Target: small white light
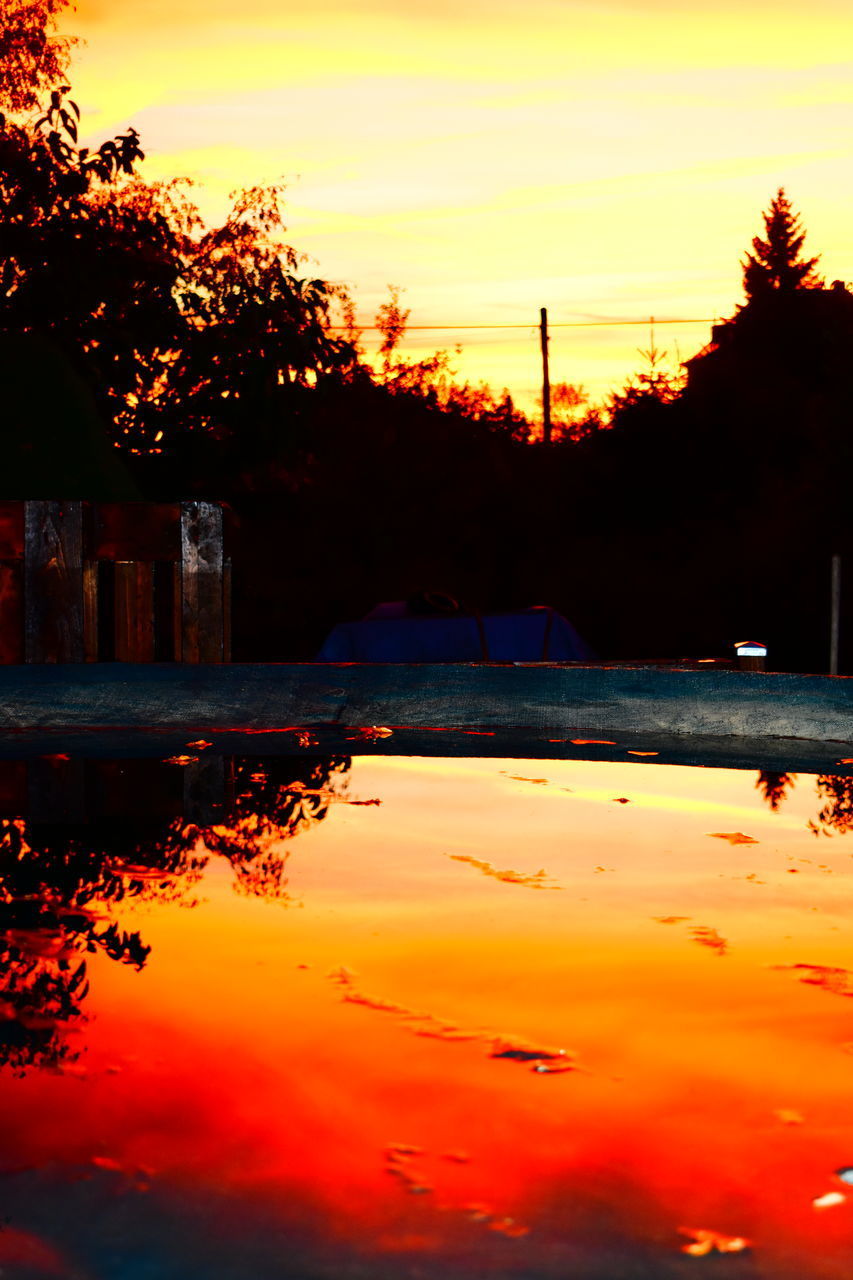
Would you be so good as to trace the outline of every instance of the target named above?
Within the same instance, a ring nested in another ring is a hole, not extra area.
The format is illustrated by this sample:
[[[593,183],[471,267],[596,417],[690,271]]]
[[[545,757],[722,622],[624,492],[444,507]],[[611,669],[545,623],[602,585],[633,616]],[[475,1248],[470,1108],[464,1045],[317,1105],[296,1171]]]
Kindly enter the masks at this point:
[[[767,654],[767,647],[757,642],[736,642],[735,647],[738,656],[748,656],[765,657]]]

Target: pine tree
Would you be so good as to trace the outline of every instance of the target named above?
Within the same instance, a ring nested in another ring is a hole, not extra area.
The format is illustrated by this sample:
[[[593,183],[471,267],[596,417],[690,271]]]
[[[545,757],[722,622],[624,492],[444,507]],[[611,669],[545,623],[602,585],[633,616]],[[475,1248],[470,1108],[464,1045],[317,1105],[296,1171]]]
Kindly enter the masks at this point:
[[[743,265],[745,291],[748,299],[766,296],[774,291],[789,293],[798,289],[819,288],[824,283],[815,271],[819,258],[804,259],[800,256],[805,239],[805,233],[785,194],[780,187],[767,212],[763,215],[766,239],[756,236],[752,242],[753,253],[748,253]]]

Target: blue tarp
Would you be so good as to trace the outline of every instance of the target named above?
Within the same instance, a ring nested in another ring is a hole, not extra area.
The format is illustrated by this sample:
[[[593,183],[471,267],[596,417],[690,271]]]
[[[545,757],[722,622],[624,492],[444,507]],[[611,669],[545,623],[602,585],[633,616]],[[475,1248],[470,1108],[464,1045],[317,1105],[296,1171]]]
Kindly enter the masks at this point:
[[[341,662],[394,662],[495,661],[593,661],[597,657],[567,620],[550,608],[539,606],[513,612],[477,615],[468,613],[419,615],[408,612],[404,602],[391,602],[379,606],[360,621],[339,624],[329,633],[317,656],[318,661]]]

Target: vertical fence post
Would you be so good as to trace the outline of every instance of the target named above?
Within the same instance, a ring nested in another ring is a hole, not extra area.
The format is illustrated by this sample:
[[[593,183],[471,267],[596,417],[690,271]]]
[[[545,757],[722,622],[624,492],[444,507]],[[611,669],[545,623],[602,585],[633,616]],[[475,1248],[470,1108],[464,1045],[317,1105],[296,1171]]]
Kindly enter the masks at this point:
[[[548,335],[547,309],[543,307],[540,311],[540,337],[543,371],[543,440],[546,444],[551,442],[551,416]]]
[[[837,554],[833,554],[831,562],[831,608],[830,631],[830,650],[829,673],[837,676],[839,665],[840,614],[841,594],[841,557]]]
[[[223,522],[222,509],[218,504],[197,500],[181,503],[181,661],[188,663],[220,663],[224,660],[225,640],[223,573]]]
[[[78,501],[60,501],[33,500],[25,502],[24,566],[25,663],[82,663],[85,658],[83,588],[82,502]]]
[[[115,561],[115,578],[114,612],[115,618],[115,659],[122,662],[153,662],[155,646],[154,623],[154,575],[152,563],[140,561]]]

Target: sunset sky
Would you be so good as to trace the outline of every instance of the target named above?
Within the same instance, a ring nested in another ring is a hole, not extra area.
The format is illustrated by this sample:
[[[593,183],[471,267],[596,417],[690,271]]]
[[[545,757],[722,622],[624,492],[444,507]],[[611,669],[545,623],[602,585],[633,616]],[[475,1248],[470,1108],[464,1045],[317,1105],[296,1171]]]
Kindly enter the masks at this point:
[[[673,0],[433,0],[405,6],[397,0],[242,0],[81,0],[62,25],[88,42],[76,52],[71,76],[90,140],[133,125],[142,133],[148,177],[192,176],[205,214],[220,217],[232,188],[279,180],[286,182],[289,241],[316,261],[309,270],[350,287],[362,321],[370,324],[390,282],[401,287],[412,325],[438,325],[434,332],[411,332],[406,349],[413,355],[464,345],[454,364],[462,377],[508,387],[525,407],[533,408],[540,378],[537,324],[542,305],[553,325],[646,318],[711,320],[731,313],[741,297],[739,261],[777,187],[784,186],[804,222],[827,279],[853,279],[849,234],[853,180],[853,80],[845,54],[853,45],[853,12],[847,0],[715,0],[687,11]],[[594,399],[619,386],[641,363],[637,350],[650,344],[647,325],[553,329],[551,381],[582,382]],[[708,323],[657,328],[657,344],[686,359],[708,340]],[[454,330],[453,325],[520,325],[512,330]]]

